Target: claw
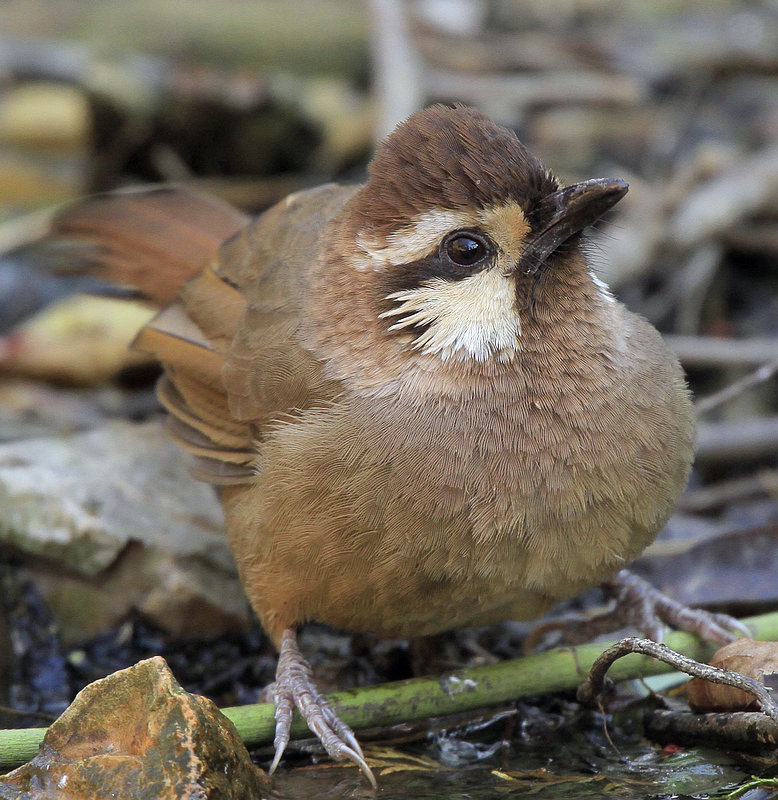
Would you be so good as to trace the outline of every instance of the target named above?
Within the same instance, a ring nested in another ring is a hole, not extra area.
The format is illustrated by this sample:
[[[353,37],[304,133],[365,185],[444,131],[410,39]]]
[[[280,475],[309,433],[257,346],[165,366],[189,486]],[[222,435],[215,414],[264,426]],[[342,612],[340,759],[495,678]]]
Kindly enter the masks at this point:
[[[726,614],[717,613],[712,615],[718,624],[722,627],[727,629],[736,634],[749,638],[753,635],[748,627],[739,620]]]
[[[350,760],[358,766],[373,788],[377,788],[375,777],[366,762],[360,746],[352,730],[339,718],[326,699],[316,688],[309,665],[299,649],[295,632],[290,628],[283,632],[279,649],[279,659],[273,691],[276,725],[274,741],[275,753],[269,771],[272,775],[279,763],[290,738],[293,707],[296,705],[311,731],[317,736],[327,752],[335,760]]]
[[[293,708],[293,695],[278,690],[278,680],[273,686],[273,701],[275,705],[275,714],[276,724],[274,740],[274,757],[269,770],[270,776],[274,773],[282,757],[290,738],[291,723]]]

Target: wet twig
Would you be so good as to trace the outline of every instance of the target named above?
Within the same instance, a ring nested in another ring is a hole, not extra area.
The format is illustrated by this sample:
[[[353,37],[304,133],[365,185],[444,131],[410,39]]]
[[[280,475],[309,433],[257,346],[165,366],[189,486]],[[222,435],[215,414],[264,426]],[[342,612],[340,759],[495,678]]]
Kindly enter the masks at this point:
[[[55,714],[40,711],[19,709],[4,705],[0,705],[0,714],[7,716],[13,716],[23,718],[37,719],[46,722],[53,722],[56,718]]]
[[[778,724],[778,707],[764,684],[754,679],[729,670],[722,669],[698,662],[673,650],[664,644],[635,637],[630,637],[622,640],[607,649],[594,663],[586,680],[578,689],[577,697],[580,702],[592,704],[603,689],[607,672],[616,660],[626,655],[635,653],[648,656],[667,664],[684,673],[704,680],[737,688],[755,697],[762,711]]]
[[[644,726],[646,734],[649,738],[661,744],[670,744],[693,746],[704,745],[722,748],[743,748],[751,751],[755,748],[775,748],[778,743],[778,723],[762,713],[742,711],[734,712],[698,713],[653,709],[648,711],[644,719]]]

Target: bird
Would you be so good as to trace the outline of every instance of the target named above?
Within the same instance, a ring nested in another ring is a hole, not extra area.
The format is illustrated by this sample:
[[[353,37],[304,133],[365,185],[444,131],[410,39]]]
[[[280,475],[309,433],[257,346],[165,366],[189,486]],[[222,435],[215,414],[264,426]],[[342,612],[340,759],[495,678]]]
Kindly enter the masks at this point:
[[[433,105],[412,115],[379,144],[362,185],[328,184],[294,193],[254,219],[215,198],[170,186],[98,196],[66,208],[53,219],[50,237],[70,242],[69,254],[101,279],[127,284],[162,309],[138,334],[135,346],[155,356],[164,367],[158,390],[172,438],[193,456],[193,474],[219,488],[227,534],[245,592],[280,657],[271,693],[277,712],[273,773],[287,745],[295,706],[333,759],[354,761],[376,785],[356,737],[320,691],[297,641],[298,628],[311,620],[349,631],[403,639],[512,619],[533,619],[564,600],[605,581],[645,598],[623,567],[656,538],[687,481],[693,459],[694,415],[684,372],[654,326],[619,302],[593,270],[596,257],[585,233],[629,191],[621,179],[592,179],[566,186],[506,128],[467,105]]]

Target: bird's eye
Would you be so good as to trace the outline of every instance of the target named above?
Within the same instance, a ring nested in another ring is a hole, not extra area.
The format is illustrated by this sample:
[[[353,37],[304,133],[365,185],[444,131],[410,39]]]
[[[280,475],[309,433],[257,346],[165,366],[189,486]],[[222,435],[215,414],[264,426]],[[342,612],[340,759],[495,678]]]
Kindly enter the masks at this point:
[[[459,233],[451,236],[445,243],[445,251],[449,259],[455,264],[462,266],[471,266],[476,264],[488,255],[489,249],[484,241],[479,237],[470,233]]]

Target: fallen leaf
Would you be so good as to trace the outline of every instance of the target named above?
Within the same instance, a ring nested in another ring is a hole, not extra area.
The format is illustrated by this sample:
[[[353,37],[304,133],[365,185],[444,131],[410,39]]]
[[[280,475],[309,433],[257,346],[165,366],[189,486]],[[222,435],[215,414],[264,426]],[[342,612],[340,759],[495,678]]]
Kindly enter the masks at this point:
[[[775,685],[778,680],[778,642],[757,641],[747,638],[741,638],[719,649],[709,662],[712,666],[736,672],[769,685]],[[757,699],[739,689],[694,678],[687,685],[688,700],[692,709],[699,712],[716,711],[741,711],[759,709]]]

